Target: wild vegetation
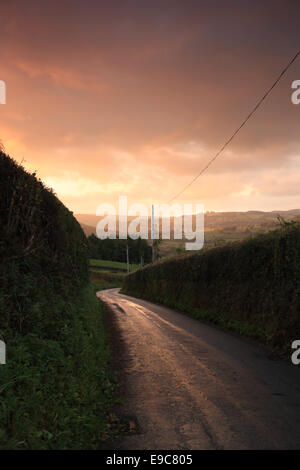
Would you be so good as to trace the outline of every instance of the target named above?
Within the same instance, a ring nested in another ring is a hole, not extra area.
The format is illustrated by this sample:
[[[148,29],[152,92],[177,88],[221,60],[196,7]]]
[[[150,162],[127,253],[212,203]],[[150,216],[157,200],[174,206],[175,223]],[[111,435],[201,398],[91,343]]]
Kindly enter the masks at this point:
[[[7,344],[7,365],[0,365],[0,449],[46,449],[99,448],[104,440],[116,430],[116,420],[109,412],[113,397],[114,383],[108,367],[109,350],[104,330],[100,304],[95,296],[95,290],[89,280],[89,261],[87,240],[79,224],[71,213],[43,183],[8,156],[0,151],[0,260],[0,337]]]
[[[124,281],[124,292],[172,307],[187,313],[197,318],[214,322],[242,333],[256,337],[280,351],[290,346],[291,342],[300,331],[300,228],[299,223],[282,223],[282,228],[252,238],[245,241],[231,244],[190,255],[185,255],[164,260],[129,274]]]

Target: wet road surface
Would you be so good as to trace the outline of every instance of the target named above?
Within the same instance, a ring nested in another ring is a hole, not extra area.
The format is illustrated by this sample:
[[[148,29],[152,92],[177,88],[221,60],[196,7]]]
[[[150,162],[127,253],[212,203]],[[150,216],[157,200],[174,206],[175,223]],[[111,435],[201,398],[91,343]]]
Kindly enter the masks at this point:
[[[138,299],[120,294],[118,288],[97,292],[98,297],[108,306],[127,350],[126,360],[122,366],[126,382],[126,396],[123,413],[136,416],[140,429],[139,433],[125,436],[120,447],[124,449],[294,449],[300,449],[300,366],[294,366],[286,362],[269,360],[264,349],[225,332],[167,308]]]

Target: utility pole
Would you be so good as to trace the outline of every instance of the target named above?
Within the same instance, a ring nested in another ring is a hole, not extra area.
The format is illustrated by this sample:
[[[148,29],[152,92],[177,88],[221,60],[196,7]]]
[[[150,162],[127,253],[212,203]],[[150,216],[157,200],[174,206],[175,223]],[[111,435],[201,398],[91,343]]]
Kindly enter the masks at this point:
[[[128,243],[126,246],[127,260],[127,272],[128,274],[130,270],[129,265],[129,252]]]
[[[154,206],[152,203],[152,213],[151,226],[152,224],[151,231],[152,247],[152,263],[156,262],[155,261],[155,255],[154,238],[153,240],[154,234]]]

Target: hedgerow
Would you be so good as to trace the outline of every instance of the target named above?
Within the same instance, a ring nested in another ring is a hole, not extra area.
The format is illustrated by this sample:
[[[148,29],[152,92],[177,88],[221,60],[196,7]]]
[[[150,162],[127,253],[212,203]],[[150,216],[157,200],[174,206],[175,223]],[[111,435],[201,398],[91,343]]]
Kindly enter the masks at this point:
[[[115,421],[109,411],[113,398],[114,383],[110,375],[108,364],[109,355],[107,339],[104,331],[101,307],[90,284],[88,266],[89,262],[87,240],[79,224],[72,214],[42,182],[5,154],[0,151],[0,339],[5,340],[7,351],[7,365],[0,365],[0,449],[54,449],[99,448],[105,440],[115,432]]]
[[[248,240],[190,255],[175,258],[149,265],[126,276],[124,280],[124,292],[180,309],[198,318],[206,319],[257,337],[275,347],[283,348],[300,334],[300,228],[298,224],[287,224],[282,228]]]
[[[75,289],[88,282],[88,267],[87,242],[81,227],[72,214],[59,200],[54,193],[32,174],[26,171],[12,159],[0,151],[0,260],[0,331],[7,336],[36,331],[48,338],[55,337],[64,321],[63,301],[73,294]],[[55,299],[62,298],[61,308]],[[56,308],[51,310],[53,303]]]

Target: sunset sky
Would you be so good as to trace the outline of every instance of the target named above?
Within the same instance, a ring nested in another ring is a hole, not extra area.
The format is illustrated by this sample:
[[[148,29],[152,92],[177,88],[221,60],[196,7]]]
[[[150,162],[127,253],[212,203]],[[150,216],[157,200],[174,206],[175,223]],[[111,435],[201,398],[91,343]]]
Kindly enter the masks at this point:
[[[165,203],[195,176],[234,131],[300,47],[300,2],[296,0],[181,1],[77,0],[0,0],[0,80],[5,80],[7,88],[7,104],[0,106],[0,137],[8,153],[30,170],[36,170],[39,177],[53,188],[62,201],[75,213],[95,213],[97,206],[104,202],[116,203],[119,195],[127,195],[130,202]],[[299,58],[262,106],[220,158],[177,201],[204,203],[206,210],[268,210],[300,208],[300,106],[291,103],[291,83],[300,78]]]

